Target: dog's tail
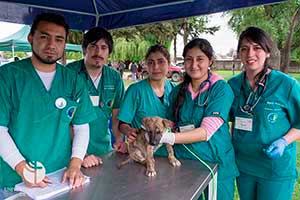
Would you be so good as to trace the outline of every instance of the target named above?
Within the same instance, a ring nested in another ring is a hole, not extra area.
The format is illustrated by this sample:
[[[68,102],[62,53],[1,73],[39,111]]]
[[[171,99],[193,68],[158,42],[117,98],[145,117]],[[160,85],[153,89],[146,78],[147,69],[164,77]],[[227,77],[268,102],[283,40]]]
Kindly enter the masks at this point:
[[[121,167],[133,161],[133,160],[129,155],[128,158],[125,160],[117,164],[117,168],[120,169],[121,169]]]

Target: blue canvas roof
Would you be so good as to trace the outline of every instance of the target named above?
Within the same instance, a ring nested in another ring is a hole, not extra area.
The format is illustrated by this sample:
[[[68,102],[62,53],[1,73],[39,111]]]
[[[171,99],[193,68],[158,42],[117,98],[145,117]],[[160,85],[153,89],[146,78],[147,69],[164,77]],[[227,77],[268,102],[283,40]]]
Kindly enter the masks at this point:
[[[0,0],[0,21],[3,21],[26,24],[31,24],[34,16],[42,12],[53,12],[53,11],[61,13],[65,16],[72,29],[85,30],[98,25],[111,29],[156,22],[185,17],[201,15],[219,12],[234,9],[278,2],[282,2],[284,0],[14,0],[4,1]]]

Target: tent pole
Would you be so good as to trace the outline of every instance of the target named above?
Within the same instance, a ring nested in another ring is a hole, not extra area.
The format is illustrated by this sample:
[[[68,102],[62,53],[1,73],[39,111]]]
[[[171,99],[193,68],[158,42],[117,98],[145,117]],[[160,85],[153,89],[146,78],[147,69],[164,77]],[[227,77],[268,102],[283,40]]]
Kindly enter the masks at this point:
[[[13,60],[15,56],[14,55],[14,45],[12,45],[12,54]]]

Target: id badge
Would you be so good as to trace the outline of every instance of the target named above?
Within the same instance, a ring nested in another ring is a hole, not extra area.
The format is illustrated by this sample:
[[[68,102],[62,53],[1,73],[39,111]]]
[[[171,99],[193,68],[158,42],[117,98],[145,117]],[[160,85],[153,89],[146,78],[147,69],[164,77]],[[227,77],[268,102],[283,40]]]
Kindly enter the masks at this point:
[[[191,125],[180,126],[179,128],[180,132],[188,131],[191,130],[195,129],[195,128],[194,124],[189,124]]]
[[[98,106],[99,104],[99,96],[90,96],[91,101],[93,105],[94,106]]]
[[[236,117],[235,117],[235,127],[233,128],[246,131],[252,131],[253,123],[253,118]]]

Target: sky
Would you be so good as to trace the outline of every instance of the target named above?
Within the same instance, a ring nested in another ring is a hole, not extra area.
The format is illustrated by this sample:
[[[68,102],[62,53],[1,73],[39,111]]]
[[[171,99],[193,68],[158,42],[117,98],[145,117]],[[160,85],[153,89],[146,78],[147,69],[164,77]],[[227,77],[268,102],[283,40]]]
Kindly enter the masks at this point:
[[[0,39],[8,36],[20,30],[24,25],[20,24],[16,24],[12,23],[2,22],[0,20],[0,28],[1,26],[0,33]]]
[[[232,49],[236,49],[238,43],[236,34],[230,28],[227,23],[229,19],[227,16],[222,16],[223,13],[216,13],[214,14],[208,15],[209,19],[208,27],[213,26],[220,26],[220,30],[216,32],[215,33],[214,35],[208,34],[202,34],[198,37],[207,39],[209,41],[213,48],[216,55],[217,54],[225,55]],[[183,42],[182,38],[178,38],[177,41],[177,57],[181,57],[183,49]],[[171,56],[173,53],[173,47],[171,44]]]
[[[232,48],[235,49],[237,48],[237,43],[238,43],[236,34],[233,32],[227,23],[229,19],[227,16],[222,16],[223,13],[215,13],[217,14],[213,14],[209,15],[209,26],[220,26],[220,30],[215,33],[214,35],[206,34],[200,35],[200,37],[203,37],[208,40],[211,44],[214,50],[217,54],[225,54],[229,52]]]
[[[237,40],[236,36],[230,28],[227,23],[229,17],[223,16],[222,17],[222,13],[215,13],[217,14],[213,14],[209,15],[209,22],[208,26],[220,26],[220,30],[215,33],[214,35],[206,34],[201,35],[198,37],[202,37],[208,40],[211,44],[216,54],[220,54],[224,55],[228,53],[231,48],[236,49],[237,44]],[[16,32],[21,29],[23,25],[4,22],[0,22],[0,39],[9,35]],[[177,49],[178,55],[179,57],[182,53],[183,47],[183,43],[182,39],[178,39],[177,44],[178,42],[178,47]],[[172,47],[171,45],[171,55],[172,53]]]

